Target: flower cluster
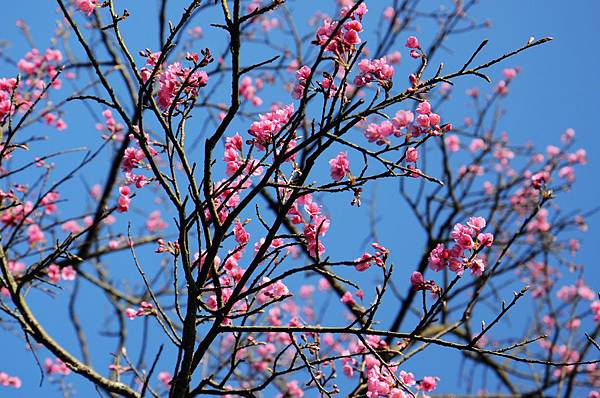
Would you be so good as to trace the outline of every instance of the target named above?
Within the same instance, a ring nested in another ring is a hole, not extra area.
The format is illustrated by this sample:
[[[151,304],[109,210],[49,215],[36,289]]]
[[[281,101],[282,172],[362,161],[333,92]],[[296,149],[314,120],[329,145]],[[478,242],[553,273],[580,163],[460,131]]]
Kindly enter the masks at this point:
[[[134,168],[138,168],[142,165],[142,161],[145,159],[145,155],[142,149],[138,148],[128,147],[125,151],[123,158],[122,164],[121,166],[123,171],[127,172],[131,172]]]
[[[351,12],[355,5],[343,7],[340,11],[340,17],[350,19],[342,25],[344,26],[339,26],[339,21],[333,20],[329,18],[325,18],[322,25],[317,29],[316,36],[314,43],[323,47],[324,46],[326,51],[332,52],[339,57],[345,54],[352,54],[356,49],[356,45],[362,43],[359,34],[363,30],[361,21],[368,10],[365,4],[362,3]]]
[[[313,200],[311,195],[307,194],[299,198],[290,209],[288,213],[293,224],[304,224],[304,236],[306,240],[309,252],[312,256],[321,255],[325,252],[325,247],[318,236],[324,236],[328,230],[330,225],[330,219],[322,214],[321,207]],[[308,215],[308,220],[305,220],[300,211],[301,206]]]
[[[510,83],[517,75],[521,71],[517,68],[506,68],[503,70],[504,80],[500,80],[494,90],[494,92],[501,96],[506,96],[508,93],[508,87]]]
[[[249,175],[252,176],[258,176],[262,174],[263,170],[258,161],[254,159],[244,159],[243,154],[243,141],[240,135],[236,133],[235,135],[226,138],[224,155],[223,159],[226,165],[226,173],[228,176],[232,176],[237,173],[243,176]],[[240,174],[241,167],[243,169]]]
[[[151,212],[146,223],[146,229],[150,232],[156,232],[165,229],[167,226],[166,222],[161,218],[161,214],[159,210],[156,210]]]
[[[414,36],[409,36],[405,44],[405,46],[411,50],[409,55],[413,58],[419,58],[423,56],[421,47],[418,38]]]
[[[13,78],[8,79],[3,77],[0,81],[0,122],[6,116],[14,113],[16,107],[15,107],[11,98],[14,94],[17,86],[17,80]]]
[[[38,224],[31,224],[27,229],[28,240],[29,244],[33,246],[39,243],[45,242],[45,236],[42,230]]]
[[[71,266],[67,266],[62,268],[55,264],[51,264],[47,269],[47,273],[49,280],[53,283],[57,283],[61,280],[71,281],[75,279],[76,275],[75,269]]]
[[[455,225],[450,235],[454,242],[454,246],[447,248],[444,244],[440,243],[430,252],[429,259],[429,267],[435,271],[439,271],[447,267],[452,271],[458,274],[462,274],[466,268],[469,268],[474,275],[481,275],[485,269],[485,261],[483,257],[476,256],[482,248],[491,246],[493,242],[493,235],[489,233],[484,233],[480,232],[486,227],[486,220],[481,217],[471,217],[468,221],[466,225],[459,223]]]
[[[248,133],[254,137],[254,143],[258,149],[263,150],[270,144],[272,144],[281,130],[289,121],[294,112],[294,105],[292,104],[286,106],[273,106],[270,112],[259,115],[259,120],[251,124]]]
[[[14,194],[7,193],[3,198],[9,199],[9,206],[6,206],[6,210],[4,210],[0,216],[0,220],[6,225],[16,225],[22,222],[30,224],[33,223],[33,219],[31,217],[33,210],[33,203],[30,201],[26,201],[23,203],[19,203],[16,198]]]
[[[22,75],[22,79],[18,83],[16,78],[0,78],[0,123],[9,115],[14,114],[17,110],[24,111],[30,108],[36,100],[43,98],[48,83],[51,88],[58,90],[62,87],[62,81],[58,77],[63,56],[60,50],[50,48],[43,53],[34,48],[28,52],[17,63],[17,68]],[[65,121],[57,114],[46,111],[42,115],[46,124],[54,126],[57,130],[61,131],[67,128]],[[26,88],[30,88],[30,92],[26,92]]]
[[[290,292],[287,286],[280,279],[272,284],[268,277],[263,277],[262,282],[266,287],[260,290],[257,295],[257,299],[262,305],[270,300],[277,300],[283,297],[290,295]]]
[[[172,241],[166,241],[163,239],[157,239],[158,248],[154,251],[157,253],[161,253],[168,252],[176,256],[180,254],[180,249],[178,241],[170,242]]]
[[[305,65],[296,71],[295,77],[297,81],[292,92],[292,97],[296,99],[301,99],[304,94],[308,80],[311,74],[311,68]]]
[[[188,54],[186,59],[193,61],[193,67],[183,67],[179,62],[175,62],[162,69],[162,66],[157,64],[160,57],[160,52],[147,54],[147,66],[141,69],[142,80],[146,83],[155,72],[157,80],[159,86],[157,96],[157,101],[160,108],[165,111],[169,110],[175,101],[175,105],[183,104],[188,99],[197,97],[199,88],[206,86],[208,82],[208,77],[207,73],[197,69],[204,66],[212,61],[209,49],[207,49],[202,51],[204,58],[198,63],[198,55],[194,53]]]
[[[251,24],[259,25],[263,32],[268,32],[273,29],[277,28],[280,24],[279,19],[273,17],[269,17],[268,14],[262,14],[260,13],[249,21]],[[261,0],[252,0],[246,7],[247,12],[250,14],[256,11],[261,8]]]
[[[359,258],[355,260],[355,269],[362,272],[369,268],[373,265],[376,265],[380,267],[384,267],[386,261],[389,254],[389,250],[378,243],[374,242],[376,243],[372,243],[372,247],[376,250],[375,254],[371,254],[366,252]]]
[[[48,49],[42,54],[38,49],[34,48],[25,54],[24,58],[20,59],[17,64],[18,70],[26,76],[25,82],[28,87],[36,88],[37,92],[35,98],[39,97],[46,84],[43,79],[53,79],[51,84],[53,89],[60,89],[62,85],[61,80],[56,78],[59,72],[59,66],[63,59],[62,51],[55,49]]]
[[[260,90],[263,88],[264,84],[263,80],[258,78],[253,80],[251,77],[246,76],[242,80],[239,89],[239,93],[241,97],[245,100],[249,101],[255,106],[259,106],[263,104],[263,100],[255,94]]]
[[[131,184],[140,190],[152,180],[143,175],[134,173],[134,169],[151,169],[150,164],[147,164],[143,161],[147,160],[146,154],[140,146],[143,145],[150,156],[154,157],[158,155],[157,150],[153,147],[157,142],[149,139],[148,135],[145,135],[143,144],[140,144],[140,140],[135,138],[133,134],[129,136],[135,143],[137,147],[131,146],[126,148],[121,165],[121,169],[125,172],[125,180],[119,188],[119,197],[117,203],[117,212],[128,212],[131,199]],[[139,130],[135,131],[139,134]]]
[[[104,123],[96,123],[96,131],[100,131],[107,130],[110,134],[101,135],[103,139],[116,139],[121,142],[124,138],[122,134],[118,134],[123,131],[125,127],[120,123],[116,122],[110,109],[106,109],[101,113],[104,119]]]
[[[117,203],[117,211],[123,213],[123,212],[127,212],[129,209],[130,204],[131,200],[130,193],[131,195],[131,189],[128,185],[124,185],[120,187],[119,188],[119,197]]]
[[[11,376],[4,372],[0,372],[0,386],[9,387],[20,388],[22,385],[20,378],[15,376]]]
[[[373,123],[368,124],[365,130],[365,136],[369,142],[374,142],[379,145],[386,145],[390,143],[390,136],[400,137],[404,136],[409,139],[412,137],[418,137],[422,134],[440,135],[452,129],[451,124],[440,125],[441,119],[439,115],[432,112],[430,103],[423,100],[416,109],[417,116],[410,111],[406,110],[401,110],[396,113],[395,117],[390,120],[386,120],[379,124]]]
[[[372,355],[367,355],[364,360],[365,372],[367,380],[367,390],[366,397],[371,398],[389,397],[396,398],[406,398],[415,395],[407,393],[405,389],[412,387],[425,392],[432,392],[437,386],[438,378],[429,376],[425,377],[421,380],[417,381],[412,373],[404,371],[399,371],[399,379],[405,386],[398,385],[398,377],[393,374],[398,371],[398,366],[382,366],[380,361]],[[374,348],[386,349],[386,342],[374,336],[370,336],[369,343]],[[366,347],[361,343],[357,348],[365,351]]]
[[[387,59],[385,56],[381,58],[372,60],[366,59],[361,60],[358,65],[360,72],[355,78],[354,82],[356,86],[360,87],[365,86],[372,82],[376,82],[387,90],[391,89],[392,79],[394,75],[394,67],[388,63]]]

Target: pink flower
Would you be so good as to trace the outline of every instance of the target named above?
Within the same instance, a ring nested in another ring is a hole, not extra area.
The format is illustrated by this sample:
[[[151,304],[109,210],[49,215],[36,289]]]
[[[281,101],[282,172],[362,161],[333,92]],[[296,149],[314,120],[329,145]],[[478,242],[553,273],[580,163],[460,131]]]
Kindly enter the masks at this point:
[[[390,64],[399,64],[401,60],[401,53],[398,51],[396,51],[391,53],[386,56]]]
[[[473,275],[477,276],[481,276],[485,270],[485,262],[480,258],[475,258],[471,263],[470,269]]]
[[[356,30],[349,30],[344,33],[344,34],[343,38],[345,43],[349,45],[354,45],[358,44],[362,41],[361,40]]]
[[[270,300],[275,300],[290,294],[288,287],[280,280],[278,282],[272,283],[264,288],[259,292],[258,297],[259,302],[264,303]],[[262,283],[266,284],[270,283],[270,278],[266,277],[262,277]]]
[[[79,10],[89,16],[93,13],[97,6],[97,0],[76,0],[76,5]]]
[[[245,230],[241,222],[240,223],[239,219],[234,227],[234,236],[236,241],[239,245],[243,246],[247,244],[250,238],[250,234]]]
[[[125,315],[131,320],[135,319],[137,316],[137,312],[135,309],[131,308],[127,308],[125,311]]]
[[[414,36],[410,36],[407,40],[405,46],[411,49],[418,49],[420,46],[418,39]]]
[[[389,6],[384,9],[383,14],[384,19],[388,20],[392,20],[396,12],[395,11],[393,7]]]
[[[417,149],[413,147],[409,147],[406,152],[406,161],[409,162],[416,163],[418,159],[419,153]]]
[[[343,372],[347,377],[352,378],[354,374],[354,368],[349,363],[345,363],[343,366]]]
[[[508,85],[506,81],[502,80],[500,80],[497,85],[494,89],[494,92],[498,93],[499,95],[504,96],[508,94]]]
[[[486,247],[488,247],[492,246],[494,239],[494,238],[493,234],[489,233],[480,233],[477,238],[480,244]]]
[[[416,112],[421,115],[427,115],[431,114],[431,106],[429,102],[428,101],[424,101],[419,103],[416,109]]]
[[[394,127],[399,129],[407,127],[408,125],[414,121],[414,114],[410,111],[405,110],[401,110],[397,112],[395,116],[392,120]]]
[[[447,264],[448,253],[445,249],[443,244],[439,243],[430,253],[429,258],[429,267],[435,271],[439,271],[444,268]]]
[[[590,305],[590,307],[594,315],[594,321],[600,321],[600,300],[594,300]]]
[[[361,3],[353,12],[351,16],[350,17],[354,19],[354,18],[358,17],[360,21],[362,18],[368,11],[367,7],[365,3]],[[354,5],[354,1],[349,1],[345,6],[341,8],[340,12],[340,16],[345,17],[346,17]]]
[[[43,232],[40,227],[36,224],[33,224],[28,227],[27,232],[28,236],[28,240],[31,245],[34,245],[38,243],[43,242],[45,241],[45,237]]]
[[[296,79],[299,81],[303,82],[307,81],[310,76],[311,72],[311,68],[309,66],[303,65],[300,69],[296,71]]]
[[[575,136],[575,130],[572,128],[568,128],[565,132],[561,137],[561,141],[564,143],[567,143],[571,141]]]
[[[44,366],[46,373],[51,375],[56,374],[65,376],[71,373],[71,371],[63,361],[57,358],[54,362],[51,358],[46,358],[45,363],[44,361]]]
[[[436,377],[430,376],[425,376],[420,382],[418,386],[418,389],[420,389],[426,392],[430,392],[434,390],[437,386],[437,381],[440,380]]]
[[[151,212],[148,219],[146,223],[146,229],[150,232],[156,232],[164,229],[168,226],[167,225],[165,221],[161,219],[160,212],[161,211],[156,210]]]
[[[553,157],[559,155],[561,151],[560,148],[557,147],[553,145],[548,145],[546,149],[548,156]]]
[[[565,179],[569,182],[573,182],[575,179],[575,171],[573,167],[569,166],[565,166],[560,169],[558,174],[560,178]]]
[[[422,128],[426,128],[430,126],[431,123],[430,118],[430,117],[424,114],[420,114],[417,118],[417,122]]]
[[[466,95],[471,97],[473,98],[477,98],[479,95],[479,89],[477,88],[471,88],[466,90]]]
[[[68,126],[66,122],[62,119],[58,119],[55,125],[55,126],[58,131],[62,131],[66,130]]]
[[[304,396],[304,390],[298,385],[298,381],[294,380],[292,381],[291,381],[286,384],[287,394],[286,396],[288,396],[292,398],[300,398]]]
[[[64,267],[61,271],[61,275],[63,280],[70,280],[68,281],[74,280],[76,276],[76,272],[71,265],[66,267]]]
[[[460,147],[460,140],[458,136],[454,135],[448,135],[445,139],[445,143],[448,148],[448,150],[452,152],[456,152],[459,151]]]
[[[59,194],[56,192],[50,192],[44,196],[41,201],[41,203],[44,207],[45,213],[48,214],[52,214],[57,211],[57,207],[56,202],[57,202],[59,198]]]
[[[503,70],[503,74],[505,78],[509,80],[515,78],[518,73],[518,69],[512,68],[506,68]]]
[[[470,227],[457,223],[454,227],[450,235],[454,240],[457,245],[463,249],[471,249],[473,246],[473,231]]]
[[[482,150],[486,148],[486,144],[485,143],[482,139],[478,138],[476,138],[472,140],[469,146],[469,148],[471,152],[475,152],[479,150]]]
[[[414,375],[410,372],[400,371],[399,375],[402,382],[408,386],[412,386],[416,383]]]
[[[346,291],[342,297],[341,297],[340,301],[345,304],[353,306],[355,303],[354,299],[352,295],[349,291]]]
[[[424,285],[424,278],[422,274],[422,273],[416,271],[414,272],[413,272],[410,278],[411,285],[412,285],[415,290],[421,290],[421,289]]]
[[[573,318],[566,323],[565,327],[569,330],[577,329],[579,328],[581,324],[581,320],[578,318]]]
[[[355,264],[355,269],[358,271],[362,272],[371,267],[372,263],[370,262],[373,260],[373,256],[368,253],[365,252],[361,257],[355,260],[356,266]]]
[[[158,377],[159,381],[163,383],[165,387],[165,388],[169,388],[172,378],[171,374],[168,372],[164,371],[158,373]]]
[[[482,230],[486,227],[486,222],[485,218],[481,217],[472,217],[468,219],[467,225],[474,229],[477,233],[478,232]]]
[[[329,161],[330,169],[330,175],[334,181],[339,181],[342,179],[350,172],[349,163],[346,152],[340,152],[337,156]]]
[[[59,266],[55,264],[51,264],[47,269],[47,274],[49,278],[52,283],[56,283],[60,281],[61,275],[61,271]]]
[[[544,316],[542,319],[542,321],[547,328],[552,328],[555,324],[555,319],[552,317],[548,315],[544,315]]]

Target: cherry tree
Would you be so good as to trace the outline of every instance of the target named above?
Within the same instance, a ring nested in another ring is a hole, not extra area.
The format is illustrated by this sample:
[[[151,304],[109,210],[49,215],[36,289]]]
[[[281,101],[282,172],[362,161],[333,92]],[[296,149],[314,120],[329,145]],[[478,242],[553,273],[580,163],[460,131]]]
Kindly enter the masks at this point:
[[[25,55],[2,49],[4,64],[0,86],[0,237],[0,297],[2,344],[20,345],[20,360],[32,364],[28,375],[8,372],[11,359],[0,359],[1,394],[38,383],[55,396],[147,397],[432,397],[448,393],[484,396],[600,396],[600,372],[597,367],[600,301],[583,268],[572,260],[590,212],[558,207],[555,198],[567,194],[586,158],[569,126],[557,126],[561,142],[520,143],[502,130],[503,100],[521,76],[511,57],[523,52],[543,56],[543,45],[552,38],[526,38],[504,53],[485,58],[486,39],[474,48],[454,47],[461,64],[443,63],[454,36],[486,28],[489,23],[470,18],[477,1],[428,2],[419,0],[306,2],[278,0],[160,0],[157,19],[147,19],[146,3],[111,0],[55,0],[56,28],[47,42],[35,42],[25,19],[15,25],[30,46]],[[455,380],[432,364],[440,357],[463,375]],[[464,120],[455,120],[444,110],[455,103],[471,112]],[[381,218],[409,220],[384,229]],[[452,87],[461,81],[471,85],[465,94]]]

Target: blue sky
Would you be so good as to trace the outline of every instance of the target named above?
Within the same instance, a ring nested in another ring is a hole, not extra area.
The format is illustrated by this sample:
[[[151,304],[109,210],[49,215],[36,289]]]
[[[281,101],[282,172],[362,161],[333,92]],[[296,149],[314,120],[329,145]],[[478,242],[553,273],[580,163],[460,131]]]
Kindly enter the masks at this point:
[[[578,0],[575,6],[559,0],[540,1],[532,0],[483,0],[470,14],[478,20],[491,19],[491,28],[452,37],[448,44],[452,50],[438,53],[436,61],[444,61],[448,70],[456,68],[485,37],[491,41],[477,59],[485,60],[520,46],[531,36],[538,37],[553,36],[552,42],[521,54],[491,71],[491,76],[498,78],[502,67],[517,66],[523,68],[503,105],[508,111],[501,128],[509,133],[515,142],[532,141],[541,148],[559,141],[560,135],[569,127],[576,129],[578,145],[587,150],[589,162],[577,175],[577,183],[572,191],[560,197],[557,201],[568,208],[588,209],[600,205],[600,188],[598,182],[600,167],[600,139],[596,130],[599,101],[600,81],[597,76],[600,57],[596,40],[600,35],[600,25],[596,20],[600,12],[600,2],[593,0]],[[12,43],[5,53],[16,59],[27,50],[27,43],[18,35],[15,20],[22,17],[29,25],[35,41],[41,49],[49,46],[48,37],[58,18],[54,1],[31,0],[11,3],[0,15],[1,38]],[[31,355],[25,352],[21,340],[2,335],[0,346],[6,355],[0,356],[0,371],[21,376],[25,385],[18,391],[1,389],[0,396],[8,398],[38,396],[43,391],[45,396],[57,396],[56,387],[46,383],[41,390],[37,387],[39,376]],[[143,7],[135,0],[117,1],[119,8],[126,7],[134,11],[125,31],[133,49],[149,47],[155,50],[157,33],[152,29],[146,29],[146,20],[155,16],[154,0],[146,0]],[[328,248],[334,253],[342,253],[350,242],[358,246],[364,239],[364,233],[349,234],[355,219],[366,220],[368,209],[357,210],[352,217],[335,217],[336,211],[340,214],[347,209],[338,204],[328,203],[333,219],[331,236],[343,236],[340,240],[328,242]],[[596,291],[600,286],[600,274],[596,262],[596,248],[600,246],[600,218],[596,216],[588,220],[589,232],[583,237],[582,248],[575,260],[587,266],[588,281]],[[59,140],[67,140],[72,145],[89,144],[89,138],[96,135],[93,120],[86,114],[82,118],[66,115],[70,127]],[[420,249],[420,236],[384,240],[395,253],[404,253],[392,258],[397,267],[411,267]],[[467,87],[478,86],[485,92],[485,84],[470,78],[457,84],[455,98],[445,109],[444,117],[461,121],[471,111],[468,101],[462,94]],[[409,364],[409,369],[420,375],[436,374],[449,384],[441,385],[442,391],[451,391],[458,371],[439,362],[428,360]],[[395,210],[393,201],[384,201],[382,211],[387,213],[380,226],[380,236],[393,236],[398,224],[410,222],[408,214]],[[72,336],[71,327],[55,320],[54,314],[63,302],[58,300],[51,307],[39,308],[41,318],[49,322],[49,330],[59,335]],[[289,2],[299,25],[324,4],[320,0],[296,1]],[[96,313],[94,299],[86,296],[80,304],[83,319],[99,327],[105,319]],[[105,353],[113,347],[112,341],[101,336],[92,350],[103,357],[99,364],[106,362]],[[211,46],[217,30],[208,26],[209,21],[199,19],[196,24],[204,28],[206,35],[204,46]],[[378,0],[366,1],[372,10],[364,24],[368,27],[378,17],[381,4]],[[92,396],[92,392],[77,375],[67,378],[83,396]],[[15,70],[4,64],[0,64],[0,77],[11,76]],[[432,32],[424,28],[416,34],[426,42]],[[429,359],[439,355],[450,360],[455,358],[434,350]],[[130,340],[134,346],[140,332],[134,328]],[[262,59],[271,56],[268,52],[247,55]],[[402,66],[410,65],[411,60],[405,55]],[[186,2],[177,0],[172,2],[174,8]],[[361,251],[358,247],[350,256],[357,257]],[[90,181],[102,174],[89,174]],[[272,98],[263,96],[267,105]],[[79,192],[76,187],[70,187],[73,193]],[[341,198],[343,203],[349,202],[349,198]],[[406,281],[399,281],[399,285],[404,286]]]

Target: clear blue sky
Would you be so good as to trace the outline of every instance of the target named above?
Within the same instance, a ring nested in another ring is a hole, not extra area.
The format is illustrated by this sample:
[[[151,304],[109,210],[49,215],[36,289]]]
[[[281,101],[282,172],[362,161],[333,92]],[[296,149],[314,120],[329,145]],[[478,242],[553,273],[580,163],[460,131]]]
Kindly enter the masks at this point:
[[[589,164],[577,174],[577,183],[573,191],[558,199],[560,204],[574,208],[588,209],[600,205],[600,186],[597,181],[600,170],[600,140],[597,129],[600,83],[597,75],[600,59],[599,47],[596,42],[600,34],[600,25],[597,20],[600,10],[600,2],[593,0],[570,2],[559,0],[483,0],[470,14],[481,21],[488,18],[493,22],[491,28],[453,37],[449,43],[452,53],[441,50],[436,61],[444,61],[449,69],[459,65],[485,37],[491,42],[478,59],[486,59],[520,46],[530,37],[554,36],[553,42],[524,53],[493,70],[492,75],[498,77],[503,66],[520,66],[522,71],[511,88],[511,94],[503,104],[509,112],[502,122],[502,129],[510,133],[512,139],[519,142],[532,141],[541,148],[557,141],[566,128],[571,127],[576,130],[578,145],[587,149]],[[25,52],[28,46],[17,33],[14,20],[22,17],[27,23],[40,50],[49,46],[48,37],[58,18],[55,1],[23,0],[5,5],[0,15],[1,39],[11,41],[11,47],[5,52],[15,60]],[[39,376],[31,355],[25,351],[21,340],[2,334],[0,338],[0,370],[23,378],[24,386],[20,390],[0,389],[0,397],[59,396],[55,386],[46,383],[41,390],[37,387]],[[149,47],[155,50],[157,33],[145,21],[154,21],[156,0],[128,1],[117,1],[118,8],[126,7],[133,11],[126,37],[134,43],[133,49]],[[575,260],[587,266],[588,281],[596,291],[600,288],[600,273],[598,269],[596,248],[600,247],[600,216],[588,220],[590,231],[583,239],[582,248]],[[434,374],[442,377],[441,391],[451,391],[458,371],[439,362],[414,362],[406,368],[421,376]],[[70,127],[63,137],[74,145],[89,144],[89,137],[96,135],[93,122],[86,113],[82,119],[68,114],[66,120]],[[485,87],[478,81],[470,80],[458,85],[456,99],[447,107],[444,117],[460,121],[470,110],[462,93],[467,86]],[[383,211],[395,212],[381,223],[380,236],[391,234],[394,227],[409,217],[406,213],[399,213],[392,201],[383,202]],[[290,1],[299,25],[323,5],[323,1]],[[45,309],[41,317],[51,323],[49,329],[58,334],[73,335],[70,326],[54,321],[52,315],[61,304],[59,299],[55,306]],[[418,238],[383,241],[396,253],[403,253],[415,247],[421,248]],[[329,203],[333,218],[332,235],[352,227],[350,218],[336,217],[336,210],[348,210]],[[84,397],[93,396],[93,392],[76,374],[67,378]],[[379,16],[380,0],[369,0],[368,4],[372,10],[365,22],[367,29]],[[95,337],[99,342],[92,350],[103,354],[114,347],[111,340],[103,337]],[[348,240],[328,241],[328,247],[333,253],[345,251]],[[15,71],[4,63],[0,65],[0,77],[11,77]],[[412,272],[412,263],[399,256],[391,259],[400,267],[405,266]],[[100,324],[102,320],[97,313],[82,314],[83,319]],[[195,25],[203,26],[208,38],[216,31],[200,18]],[[357,245],[364,239],[364,233],[347,237]],[[365,220],[368,210],[364,208],[355,217]],[[92,301],[80,303],[80,310],[94,306]],[[417,33],[426,40],[432,34],[426,31]],[[267,58],[270,54],[254,54],[258,58]],[[173,0],[174,4],[183,5],[185,1]],[[131,339],[138,337],[134,328]],[[270,98],[264,97],[265,103],[270,104]],[[331,5],[323,11],[331,12]],[[427,5],[435,0],[424,0]],[[409,259],[420,253],[409,254]],[[404,64],[412,61],[405,57]]]

